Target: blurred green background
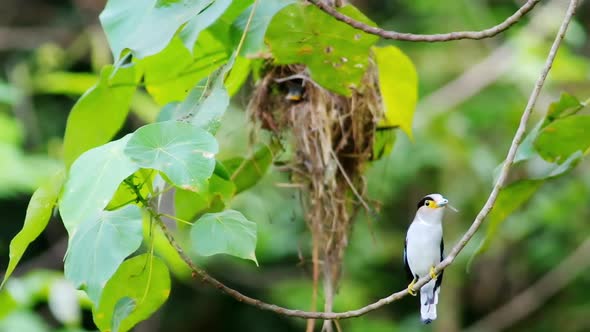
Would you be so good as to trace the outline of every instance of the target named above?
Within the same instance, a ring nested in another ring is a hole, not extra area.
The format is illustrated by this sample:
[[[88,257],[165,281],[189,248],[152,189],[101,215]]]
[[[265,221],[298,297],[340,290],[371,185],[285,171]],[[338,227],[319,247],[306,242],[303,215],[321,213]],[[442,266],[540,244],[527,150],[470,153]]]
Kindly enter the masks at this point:
[[[471,223],[490,192],[496,166],[503,160],[529,95],[568,2],[545,0],[514,28],[494,39],[443,43],[394,43],[410,56],[419,71],[420,97],[415,117],[413,142],[400,131],[391,155],[369,166],[366,175],[370,197],[383,207],[377,216],[358,215],[346,255],[343,278],[335,307],[337,311],[358,308],[407,286],[402,263],[403,240],[419,199],[430,192],[442,192],[460,212],[446,214],[445,223],[445,246],[450,249]],[[483,329],[517,331],[590,331],[590,248],[586,242],[590,233],[590,165],[586,160],[566,176],[546,182],[537,194],[503,223],[485,254],[476,257],[468,269],[468,262],[486,233],[485,225],[444,275],[438,321],[427,327],[420,325],[418,299],[409,297],[361,317],[340,322],[343,331],[455,331]],[[100,67],[113,61],[97,18],[104,5],[104,0],[1,0],[0,5],[0,206],[2,213],[0,240],[0,272],[7,266],[9,241],[22,227],[28,200],[38,185],[59,167],[61,144],[68,113],[78,97],[95,83]],[[296,191],[279,186],[289,178],[273,168],[256,187],[237,196],[231,205],[259,224],[257,252],[260,267],[231,258],[216,256],[202,262],[213,275],[246,294],[290,308],[309,309],[311,294],[311,267],[309,240]],[[95,329],[86,302],[81,302],[81,311],[69,312],[61,272],[67,239],[63,226],[55,216],[42,236],[30,247],[6,291],[0,292],[0,331],[82,331]],[[264,312],[238,302],[190,278],[177,277],[169,301],[151,318],[133,331],[304,331],[306,321]],[[383,28],[406,32],[425,33],[484,29],[512,14],[524,1],[507,0],[373,0],[351,1]],[[543,116],[549,104],[565,91],[585,101],[590,97],[590,3],[580,6],[538,103],[531,124]],[[234,98],[232,109],[226,114],[218,137],[221,143],[221,158],[241,155],[250,150],[245,109],[253,83],[249,82]],[[155,118],[159,109],[146,93],[138,92],[134,97],[130,116],[121,134],[128,132]],[[506,310],[490,315],[518,296],[541,278],[550,278],[517,303],[518,310]],[[514,170],[512,176],[520,178],[537,175],[541,166],[533,162]],[[564,273],[554,272],[567,257],[571,268]],[[81,324],[64,324],[64,317],[81,316]]]

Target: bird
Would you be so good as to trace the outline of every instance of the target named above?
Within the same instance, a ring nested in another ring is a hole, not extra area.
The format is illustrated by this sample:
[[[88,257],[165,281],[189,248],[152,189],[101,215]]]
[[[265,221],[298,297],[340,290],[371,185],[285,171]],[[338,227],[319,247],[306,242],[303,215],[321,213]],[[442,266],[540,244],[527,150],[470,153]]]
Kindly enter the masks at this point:
[[[411,282],[408,286],[408,291],[411,295],[416,296],[416,292],[413,287],[419,278],[423,277],[428,274],[433,278],[420,289],[420,295],[421,319],[424,324],[429,324],[437,318],[437,313],[436,308],[444,271],[441,271],[438,275],[434,273],[434,267],[442,261],[444,248],[442,222],[445,209],[448,205],[449,201],[440,194],[434,194],[425,195],[418,203],[416,215],[408,229],[405,242],[403,259],[406,271]]]

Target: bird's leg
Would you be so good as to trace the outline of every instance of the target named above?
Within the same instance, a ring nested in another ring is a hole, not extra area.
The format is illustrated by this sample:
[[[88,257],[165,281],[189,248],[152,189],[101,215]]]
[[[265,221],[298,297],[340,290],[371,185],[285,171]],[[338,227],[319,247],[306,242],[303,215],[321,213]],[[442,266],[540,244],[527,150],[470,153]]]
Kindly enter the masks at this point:
[[[430,271],[430,276],[432,279],[436,279],[438,276],[439,275],[434,272],[435,268],[434,266],[431,266]]]
[[[409,294],[413,296],[416,296],[417,294],[413,287],[415,283],[417,280],[417,278],[414,278],[410,284],[408,285],[407,289]]]

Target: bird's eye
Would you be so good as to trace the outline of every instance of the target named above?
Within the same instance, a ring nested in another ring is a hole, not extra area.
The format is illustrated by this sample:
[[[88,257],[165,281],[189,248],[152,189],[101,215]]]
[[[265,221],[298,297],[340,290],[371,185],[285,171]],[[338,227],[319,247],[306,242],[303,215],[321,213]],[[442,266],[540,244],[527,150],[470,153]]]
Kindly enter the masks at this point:
[[[425,201],[425,206],[428,206],[426,207],[430,206],[430,201],[426,200],[428,201]]]

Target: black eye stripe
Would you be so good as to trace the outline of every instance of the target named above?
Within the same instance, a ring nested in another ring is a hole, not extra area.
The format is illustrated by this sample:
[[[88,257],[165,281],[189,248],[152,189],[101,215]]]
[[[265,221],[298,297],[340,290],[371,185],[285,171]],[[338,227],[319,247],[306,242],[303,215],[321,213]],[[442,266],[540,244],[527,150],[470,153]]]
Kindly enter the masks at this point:
[[[417,207],[418,208],[423,207],[421,206],[425,206],[427,201],[434,201],[433,197],[427,196],[423,198],[418,202]]]

